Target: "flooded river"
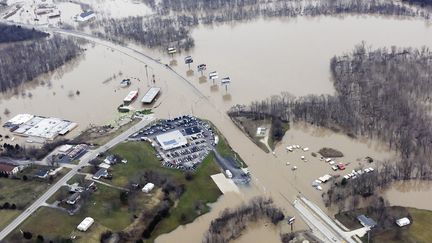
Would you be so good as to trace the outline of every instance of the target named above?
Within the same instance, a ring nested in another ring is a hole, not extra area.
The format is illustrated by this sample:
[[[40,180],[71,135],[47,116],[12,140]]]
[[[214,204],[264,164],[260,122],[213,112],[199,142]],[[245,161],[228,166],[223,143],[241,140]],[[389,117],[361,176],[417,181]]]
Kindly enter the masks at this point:
[[[428,181],[418,181],[414,180],[412,181],[406,181],[393,183],[389,189],[385,191],[384,195],[391,205],[409,207],[411,207],[428,210],[432,210],[432,204],[429,202],[432,197],[432,182]]]
[[[7,107],[11,112],[10,116],[19,113],[27,113],[65,118],[79,123],[79,132],[91,123],[103,124],[112,120],[118,115],[116,108],[130,90],[140,88],[140,98],[151,83],[147,79],[144,63],[148,65],[147,72],[150,78],[155,75],[155,85],[162,88],[162,94],[156,103],[154,111],[159,118],[173,117],[182,114],[192,114],[212,121],[225,135],[232,146],[248,164],[252,175],[252,185],[240,194],[224,195],[212,207],[212,211],[193,222],[159,238],[157,242],[179,242],[179,238],[187,242],[200,242],[202,237],[210,222],[226,207],[233,207],[256,195],[271,196],[277,205],[288,215],[300,218],[290,204],[300,192],[322,207],[321,193],[310,186],[313,180],[332,171],[329,166],[317,158],[310,156],[310,152],[316,151],[323,147],[333,147],[345,153],[343,163],[350,163],[348,171],[360,165],[361,159],[368,156],[378,159],[392,158],[393,154],[375,142],[364,143],[330,131],[301,125],[297,125],[288,131],[282,143],[275,151],[275,155],[264,153],[239,130],[226,115],[226,109],[237,103],[244,104],[286,91],[298,96],[310,94],[330,94],[334,92],[329,75],[329,61],[332,56],[346,53],[363,40],[375,47],[394,45],[420,47],[432,39],[432,29],[421,20],[394,19],[350,16],[342,18],[328,17],[281,20],[260,20],[232,25],[223,25],[211,28],[201,27],[192,32],[197,46],[190,53],[195,59],[194,67],[201,62],[207,64],[210,71],[217,70],[220,77],[230,76],[233,81],[227,92],[217,84],[213,85],[194,70],[193,74],[183,63],[184,54],[176,56],[177,64],[172,69],[187,78],[186,82],[166,67],[144,58],[137,58],[137,54],[118,46],[116,52],[100,44],[89,48],[82,59],[49,77],[42,77],[39,82],[30,83],[15,95],[2,95],[0,99],[0,113]],[[290,144],[297,144],[309,147],[311,151],[287,153],[284,147]],[[168,63],[172,61],[167,55],[143,48],[144,53]],[[120,80],[127,77],[137,77],[140,81],[133,79],[131,87],[123,89],[119,87]],[[248,233],[238,240],[259,239],[252,233]],[[295,229],[306,229],[304,223],[299,219]],[[299,170],[292,171],[286,162],[297,166]],[[136,102],[131,105],[137,108],[147,108]],[[299,158],[303,155],[307,157],[308,162],[304,162]],[[31,98],[20,95],[32,92]],[[258,232],[270,232],[261,227]],[[2,122],[8,118],[2,113]],[[277,234],[284,229],[274,229]],[[81,95],[72,95],[78,90]],[[277,241],[278,237],[266,241]],[[40,85],[40,81],[45,81],[45,85]]]

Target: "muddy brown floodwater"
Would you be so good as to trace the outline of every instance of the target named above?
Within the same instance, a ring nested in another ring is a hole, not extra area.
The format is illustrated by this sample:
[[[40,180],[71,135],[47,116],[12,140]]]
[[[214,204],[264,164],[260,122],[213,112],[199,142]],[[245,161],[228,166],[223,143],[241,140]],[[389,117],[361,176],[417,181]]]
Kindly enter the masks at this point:
[[[234,207],[257,195],[272,197],[277,205],[282,208],[287,215],[299,217],[290,204],[300,192],[323,208],[321,193],[310,186],[313,180],[332,171],[328,165],[316,158],[310,156],[310,152],[316,151],[323,147],[333,147],[345,153],[344,163],[350,163],[348,170],[359,166],[359,161],[366,156],[381,159],[390,158],[395,155],[376,142],[362,142],[325,130],[298,124],[289,130],[274,155],[265,153],[246,137],[231,121],[226,114],[227,109],[238,103],[244,104],[286,91],[298,96],[309,94],[330,94],[334,92],[329,75],[329,61],[332,56],[346,53],[363,40],[375,47],[394,45],[420,47],[432,39],[432,29],[421,20],[350,16],[341,18],[329,17],[274,20],[259,20],[240,24],[198,28],[193,33],[197,45],[190,53],[195,59],[194,67],[200,63],[207,63],[209,71],[218,70],[219,77],[230,76],[232,80],[227,92],[221,86],[213,85],[194,70],[190,72],[183,62],[185,54],[175,56],[178,65],[171,67],[189,81],[183,80],[164,66],[148,60],[117,46],[116,51],[99,44],[87,51],[82,61],[67,66],[66,70],[57,72],[52,78],[42,77],[45,82],[51,80],[51,87],[31,83],[21,89],[26,93],[31,92],[34,96],[24,98],[20,95],[2,95],[0,99],[0,113],[7,107],[11,112],[11,116],[18,113],[28,113],[65,118],[79,123],[78,132],[90,124],[103,124],[112,120],[119,115],[116,109],[130,90],[140,88],[140,99],[150,84],[146,79],[144,63],[148,63],[148,74],[157,76],[155,85],[162,87],[162,95],[154,105],[157,118],[168,118],[183,114],[192,114],[212,121],[227,138],[229,142],[249,166],[252,176],[251,187],[241,189],[241,194],[225,195],[212,205],[212,211],[192,222],[158,238],[157,242],[200,242],[211,221],[226,207]],[[287,153],[284,147],[290,144],[297,144],[309,147],[311,151]],[[153,50],[143,49],[144,53],[156,58],[161,57],[162,63],[170,63],[170,57]],[[141,81],[133,80],[131,87],[124,89],[119,87],[120,80],[126,77],[138,77]],[[238,239],[260,239],[253,230]],[[306,229],[305,223],[297,219],[295,229]],[[293,172],[285,162],[298,166],[298,170]],[[136,101],[132,105],[137,108],[147,108]],[[276,235],[287,229],[282,228],[273,229]],[[271,231],[257,227],[263,235]],[[309,162],[304,162],[299,158],[304,154]],[[79,89],[80,95],[68,96]],[[115,73],[117,78],[105,83]],[[268,242],[277,241],[278,237],[272,237]],[[2,114],[2,121],[8,119]]]
[[[429,202],[432,197],[432,182],[428,181],[423,181],[413,180],[409,181],[396,182],[391,185],[390,188],[385,191],[384,195],[391,205],[409,207],[411,207],[428,210],[432,210],[432,204]]]

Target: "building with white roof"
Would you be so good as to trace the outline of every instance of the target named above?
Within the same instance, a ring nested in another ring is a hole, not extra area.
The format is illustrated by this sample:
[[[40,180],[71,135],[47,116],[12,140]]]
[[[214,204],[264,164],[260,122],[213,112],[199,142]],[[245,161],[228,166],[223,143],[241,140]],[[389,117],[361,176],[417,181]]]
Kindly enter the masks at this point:
[[[77,229],[84,232],[88,230],[94,222],[94,219],[90,217],[86,217],[77,227]]]
[[[151,87],[144,96],[141,101],[141,102],[145,104],[149,104],[153,102],[154,100],[158,95],[161,89],[158,87]]]
[[[152,189],[153,191],[154,185],[153,183],[147,183],[142,189],[142,191],[145,193],[149,193]]]
[[[412,222],[406,217],[396,220],[396,224],[400,227],[402,227],[410,224]]]
[[[164,151],[180,147],[187,144],[187,140],[179,130],[173,130],[175,131],[168,132],[160,135],[156,137],[156,138],[158,142],[161,146]]]

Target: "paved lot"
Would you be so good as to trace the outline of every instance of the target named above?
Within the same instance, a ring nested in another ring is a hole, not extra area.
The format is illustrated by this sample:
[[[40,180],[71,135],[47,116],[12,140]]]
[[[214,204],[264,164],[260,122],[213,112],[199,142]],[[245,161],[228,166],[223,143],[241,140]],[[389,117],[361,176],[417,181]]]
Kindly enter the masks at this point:
[[[158,158],[160,159],[163,166],[185,170],[195,170],[197,166],[201,163],[214,147],[215,143],[215,135],[210,125],[206,122],[191,116],[188,115],[165,120],[151,126],[143,129],[131,136],[131,139],[151,142],[153,147],[156,149]],[[187,144],[172,149],[164,150],[158,141],[157,137],[161,135],[169,133],[174,131],[179,131],[187,140]]]

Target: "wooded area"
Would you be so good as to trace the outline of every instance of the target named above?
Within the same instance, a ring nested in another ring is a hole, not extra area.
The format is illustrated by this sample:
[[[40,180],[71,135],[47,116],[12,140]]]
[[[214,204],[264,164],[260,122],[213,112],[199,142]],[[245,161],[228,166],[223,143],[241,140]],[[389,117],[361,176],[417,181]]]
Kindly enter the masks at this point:
[[[41,39],[30,42],[23,42],[10,44],[4,48],[0,49],[0,91],[3,92],[20,85],[25,82],[30,81],[42,74],[52,71],[79,55],[83,51],[77,41],[71,37],[67,38],[62,38],[56,35],[48,39]]]
[[[419,5],[423,7],[428,7],[432,6],[432,1],[430,0],[402,0],[403,2],[407,2],[407,3]]]
[[[95,32],[95,34],[122,42],[126,39],[135,41],[148,47],[165,49],[172,46],[177,48],[186,50],[194,46],[194,41],[191,35],[192,28],[200,24],[211,25],[220,23],[246,21],[261,18],[331,15],[352,14],[374,14],[398,16],[415,16],[430,19],[429,11],[417,10],[394,1],[380,0],[375,1],[363,0],[343,0],[299,1],[293,0],[289,1],[279,0],[275,1],[259,0],[219,0],[215,1],[199,0],[164,0],[157,3],[153,0],[143,0],[147,5],[151,7],[156,14],[144,17],[132,17],[121,19],[108,19],[99,21],[94,25],[103,26],[104,32]]]
[[[282,211],[274,206],[272,199],[267,199],[260,197],[253,199],[247,204],[231,210],[225,209],[218,218],[212,220],[210,227],[203,240],[204,243],[220,243],[229,242],[240,236],[243,230],[245,230],[248,224],[253,222],[257,222],[260,220],[269,220],[275,225],[279,222],[284,219],[284,215]]]
[[[49,34],[44,32],[38,31],[34,29],[30,29],[24,28],[18,25],[10,25],[0,24],[0,43],[5,43],[22,41],[47,37],[49,36]]]
[[[363,43],[356,47],[354,51],[346,55],[332,58],[330,67],[336,92],[336,96],[316,95],[296,98],[286,93],[272,97],[264,101],[254,102],[249,107],[237,106],[232,108],[229,113],[232,116],[247,116],[253,119],[259,119],[276,116],[295,122],[301,121],[339,131],[354,137],[380,140],[400,155],[399,161],[381,163],[374,173],[363,175],[355,179],[355,183],[351,183],[346,180],[332,186],[325,198],[328,204],[337,203],[351,194],[357,201],[359,196],[371,196],[374,191],[387,186],[393,181],[415,179],[432,180],[432,145],[432,129],[430,125],[432,104],[431,96],[432,86],[432,52],[426,47],[419,49],[393,47],[389,49],[384,48],[372,50]]]

